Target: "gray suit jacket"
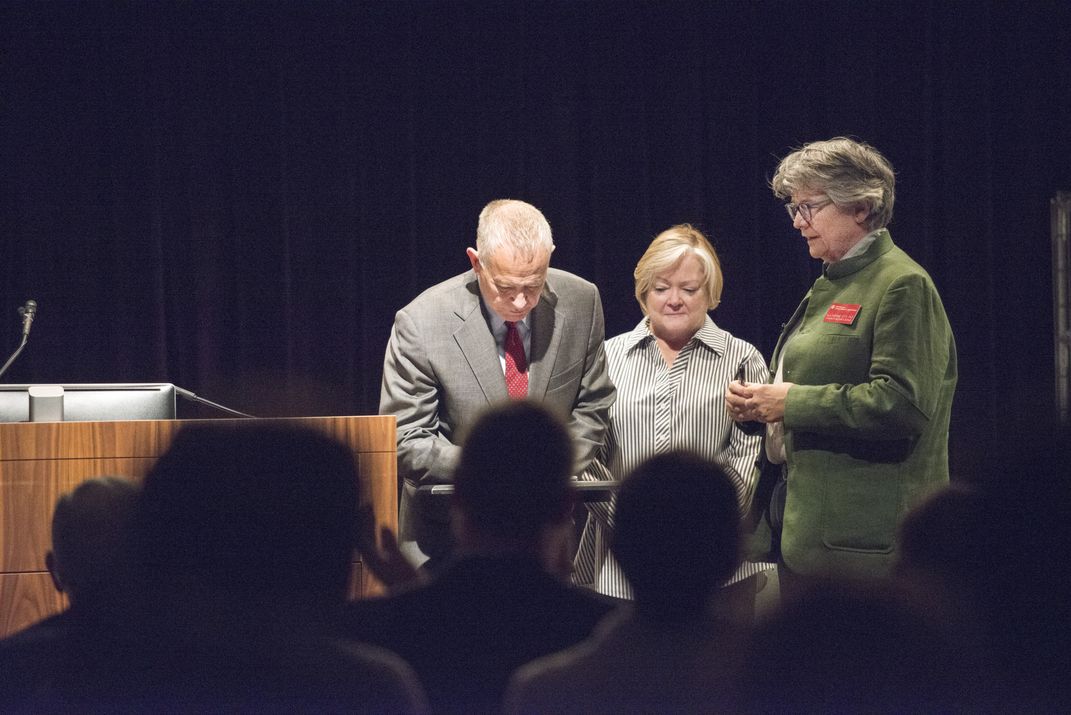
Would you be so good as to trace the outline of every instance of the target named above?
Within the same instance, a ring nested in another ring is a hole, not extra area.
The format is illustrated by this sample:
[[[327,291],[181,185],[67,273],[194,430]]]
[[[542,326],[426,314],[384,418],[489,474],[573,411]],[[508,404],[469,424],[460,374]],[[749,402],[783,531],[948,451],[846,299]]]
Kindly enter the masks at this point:
[[[417,499],[417,486],[451,481],[463,432],[487,406],[509,399],[495,340],[482,307],[476,276],[471,270],[428,289],[397,313],[384,359],[380,413],[397,415],[398,471],[403,481],[399,536],[404,540],[416,540],[428,555],[441,555],[449,540],[445,500]],[[609,408],[617,394],[608,376],[604,351],[604,320],[599,292],[593,284],[569,273],[550,268],[541,300],[532,311],[529,364],[529,395],[565,419],[576,442],[578,475],[588,466],[606,437]]]

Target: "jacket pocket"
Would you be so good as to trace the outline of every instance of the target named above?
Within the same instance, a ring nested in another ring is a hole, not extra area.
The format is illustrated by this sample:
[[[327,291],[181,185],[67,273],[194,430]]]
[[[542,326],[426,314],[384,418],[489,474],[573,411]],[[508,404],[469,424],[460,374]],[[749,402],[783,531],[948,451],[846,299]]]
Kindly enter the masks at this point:
[[[893,549],[901,496],[901,479],[896,465],[855,462],[851,464],[831,465],[827,473],[827,487],[823,494],[822,539],[825,546],[834,550],[881,554],[889,554]]]
[[[552,375],[549,380],[546,394],[549,395],[557,391],[564,390],[570,390],[574,393],[578,391],[580,381],[582,377],[585,363],[583,358],[572,363],[562,370]]]

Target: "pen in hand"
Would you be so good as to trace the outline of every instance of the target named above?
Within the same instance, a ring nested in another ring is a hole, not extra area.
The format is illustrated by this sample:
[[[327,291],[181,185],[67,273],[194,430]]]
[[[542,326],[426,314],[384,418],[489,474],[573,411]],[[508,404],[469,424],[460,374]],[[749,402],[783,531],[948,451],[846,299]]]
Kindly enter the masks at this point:
[[[745,382],[745,370],[747,361],[746,357],[739,365],[736,374],[736,379],[742,386]]]

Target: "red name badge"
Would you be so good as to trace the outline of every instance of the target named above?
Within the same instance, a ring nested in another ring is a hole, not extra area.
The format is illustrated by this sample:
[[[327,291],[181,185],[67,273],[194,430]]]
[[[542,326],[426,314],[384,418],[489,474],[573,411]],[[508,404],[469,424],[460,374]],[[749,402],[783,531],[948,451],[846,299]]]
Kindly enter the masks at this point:
[[[851,325],[855,320],[861,308],[861,304],[849,304],[833,303],[828,310],[824,317],[824,322]]]

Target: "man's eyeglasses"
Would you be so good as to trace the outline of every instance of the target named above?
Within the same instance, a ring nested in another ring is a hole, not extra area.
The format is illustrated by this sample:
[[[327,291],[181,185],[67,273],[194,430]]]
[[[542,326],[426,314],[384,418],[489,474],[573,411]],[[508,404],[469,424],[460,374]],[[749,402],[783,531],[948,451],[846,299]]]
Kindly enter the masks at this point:
[[[826,206],[834,202],[829,198],[819,201],[794,203],[792,202],[786,204],[785,207],[791,220],[795,220],[797,213],[802,217],[805,222],[810,223],[813,215]]]

